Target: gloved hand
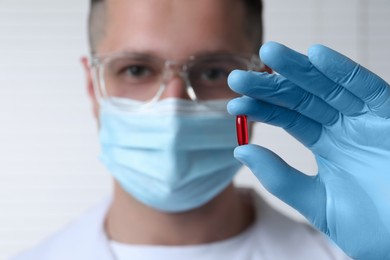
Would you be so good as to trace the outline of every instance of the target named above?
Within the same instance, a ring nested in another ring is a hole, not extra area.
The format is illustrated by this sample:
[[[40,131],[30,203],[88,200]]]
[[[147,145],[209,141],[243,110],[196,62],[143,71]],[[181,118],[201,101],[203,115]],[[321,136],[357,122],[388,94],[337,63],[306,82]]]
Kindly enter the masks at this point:
[[[351,257],[357,259],[390,259],[390,86],[381,78],[342,55],[322,45],[316,45],[310,48],[307,56],[298,53],[278,43],[270,42],[261,47],[260,56],[264,63],[281,75],[253,72],[233,71],[229,77],[229,84],[232,89],[245,96],[231,101],[227,108],[232,115],[247,114],[250,121],[258,121],[282,127],[314,153],[318,167],[318,175],[308,176],[289,166],[278,156],[265,148],[254,145],[238,146],[235,151],[235,157],[250,168],[256,176],[269,191],[300,212],[318,229],[328,236]]]

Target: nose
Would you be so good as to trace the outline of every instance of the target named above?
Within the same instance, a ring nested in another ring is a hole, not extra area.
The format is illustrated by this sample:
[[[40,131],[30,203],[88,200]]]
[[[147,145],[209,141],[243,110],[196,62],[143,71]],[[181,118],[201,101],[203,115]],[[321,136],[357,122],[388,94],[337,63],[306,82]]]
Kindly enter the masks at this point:
[[[178,73],[176,73],[173,75],[165,81],[165,87],[164,91],[161,96],[160,99],[169,98],[176,98],[180,99],[191,100],[191,98],[188,93],[187,90],[187,83],[184,77]]]

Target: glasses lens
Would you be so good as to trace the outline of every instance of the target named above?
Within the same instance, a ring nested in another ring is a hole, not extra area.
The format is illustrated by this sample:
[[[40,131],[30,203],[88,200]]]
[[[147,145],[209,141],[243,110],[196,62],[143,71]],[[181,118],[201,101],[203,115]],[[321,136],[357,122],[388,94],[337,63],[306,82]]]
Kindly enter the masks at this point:
[[[108,97],[128,98],[143,101],[153,98],[157,92],[160,86],[162,76],[163,62],[153,58],[142,56],[123,56],[109,59],[102,65],[105,91]]]
[[[166,70],[172,70],[171,67],[166,66],[167,61],[152,56],[135,54],[122,54],[100,60],[97,67],[100,87],[103,96],[110,98],[119,98],[130,99],[140,101],[149,101],[156,96],[161,88],[167,74]],[[231,71],[236,69],[243,70],[247,70],[255,67],[253,57],[240,56],[236,55],[211,55],[192,59],[188,63],[180,65],[184,76],[186,83],[190,85],[197,99],[202,100],[227,99],[239,96],[230,89],[227,83],[227,78]]]
[[[194,60],[188,70],[189,78],[192,87],[198,99],[204,100],[219,99],[230,99],[238,96],[238,94],[232,91],[229,87],[227,83],[228,76],[230,72],[236,69],[245,70],[249,69],[250,61],[247,59],[231,56],[218,56],[216,57],[211,57]]]

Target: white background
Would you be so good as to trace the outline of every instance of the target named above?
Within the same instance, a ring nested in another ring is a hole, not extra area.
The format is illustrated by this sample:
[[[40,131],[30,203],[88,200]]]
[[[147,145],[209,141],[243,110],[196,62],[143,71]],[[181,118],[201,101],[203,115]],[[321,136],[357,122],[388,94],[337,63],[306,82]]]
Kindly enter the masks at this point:
[[[33,245],[77,216],[111,192],[110,176],[97,160],[99,149],[96,126],[92,116],[89,101],[85,92],[83,73],[79,58],[87,53],[86,20],[88,0],[0,0],[0,259],[4,259],[25,248]],[[311,44],[323,43],[340,51],[358,61],[390,82],[390,0],[369,0],[297,0],[291,1],[265,0],[265,14],[266,40],[277,40],[304,53]],[[310,153],[280,130],[262,125],[257,125],[253,142],[267,146],[276,151],[291,164],[299,169],[311,174],[316,173],[316,166]],[[245,169],[236,179],[239,184],[252,186],[264,193],[259,182]],[[276,207],[299,219],[298,214],[266,194]]]

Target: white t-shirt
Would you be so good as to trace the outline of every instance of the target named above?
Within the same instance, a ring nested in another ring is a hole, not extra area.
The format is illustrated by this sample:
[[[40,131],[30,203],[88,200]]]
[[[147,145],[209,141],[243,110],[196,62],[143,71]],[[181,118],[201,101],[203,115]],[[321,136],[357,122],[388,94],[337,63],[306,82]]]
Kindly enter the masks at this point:
[[[191,246],[149,246],[123,245],[110,241],[105,233],[104,222],[111,203],[111,199],[106,200],[44,241],[36,247],[19,255],[13,259],[22,260],[133,260],[146,259],[151,260],[155,259],[186,260],[196,259],[209,260],[213,259],[236,260],[283,260],[287,259],[312,260],[344,260],[349,259],[323,235],[307,225],[292,220],[274,210],[268,205],[252,190],[244,190],[251,193],[249,197],[255,204],[257,215],[254,224],[245,231],[235,237],[218,242]]]
[[[228,259],[263,260],[270,259],[274,260],[285,259],[313,260],[330,259],[350,259],[335,246],[324,236],[306,224],[295,222],[287,218],[271,208],[255,193],[248,190],[252,195],[256,209],[257,217],[255,223],[242,233],[232,238],[217,242],[198,245],[174,246],[125,245],[114,241],[110,241],[110,247],[117,260],[146,260],[161,259],[180,260],[184,259],[189,260],[203,260]]]

